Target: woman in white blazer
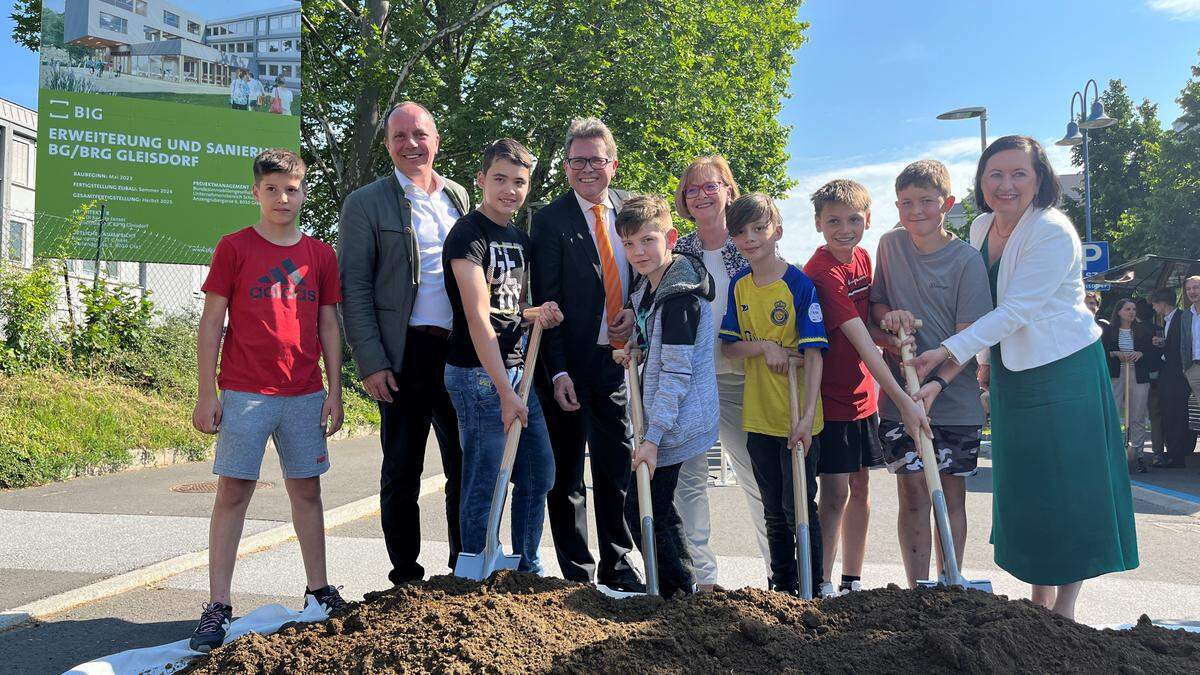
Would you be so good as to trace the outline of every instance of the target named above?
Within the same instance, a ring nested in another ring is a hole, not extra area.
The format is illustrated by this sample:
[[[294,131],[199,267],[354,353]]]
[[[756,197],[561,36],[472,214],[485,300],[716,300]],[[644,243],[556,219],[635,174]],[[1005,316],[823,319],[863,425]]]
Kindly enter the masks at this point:
[[[1120,422],[1113,397],[1099,328],[1085,305],[1080,239],[1068,218],[1054,207],[1061,195],[1057,179],[1042,147],[1032,137],[1006,136],[994,141],[981,156],[975,179],[975,197],[983,213],[972,223],[970,237],[987,264],[996,308],[961,332],[913,360],[921,377],[948,359],[960,363],[978,354],[982,382],[990,376],[994,494],[992,536],[996,564],[1033,586],[1032,600],[1072,620],[1082,580],[1139,566],[1131,494]]]

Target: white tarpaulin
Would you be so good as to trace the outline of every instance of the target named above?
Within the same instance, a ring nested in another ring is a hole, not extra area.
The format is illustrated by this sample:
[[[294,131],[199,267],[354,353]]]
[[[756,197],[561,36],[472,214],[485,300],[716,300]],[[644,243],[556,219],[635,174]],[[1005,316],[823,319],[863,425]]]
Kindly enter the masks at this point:
[[[188,647],[189,638],[159,646],[129,650],[77,666],[68,671],[68,675],[112,675],[139,674],[156,675],[176,672],[199,655]],[[328,617],[317,603],[309,603],[303,611],[296,611],[277,604],[263,606],[236,620],[231,625],[225,644],[247,633],[271,634],[288,622],[308,622],[324,620]]]

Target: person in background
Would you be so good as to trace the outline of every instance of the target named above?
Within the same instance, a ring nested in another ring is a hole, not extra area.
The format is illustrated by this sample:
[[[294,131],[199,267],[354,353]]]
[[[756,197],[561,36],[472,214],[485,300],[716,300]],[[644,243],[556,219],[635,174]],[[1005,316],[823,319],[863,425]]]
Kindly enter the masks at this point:
[[[249,86],[248,98],[249,110],[254,111],[259,111],[264,104],[265,90],[260,79],[252,75],[247,71],[242,71],[245,72],[246,80]]]
[[[239,70],[236,76],[232,80],[230,86],[230,102],[231,108],[238,110],[248,110],[248,100],[249,90],[245,81],[245,70]]]
[[[1138,567],[1139,562],[1130,483],[1123,441],[1098,324],[1084,303],[1082,246],[1074,225],[1056,207],[1062,190],[1043,147],[1029,136],[1004,136],[993,142],[980,157],[973,190],[982,213],[971,225],[970,238],[987,265],[996,308],[912,361],[922,378],[947,360],[960,365],[989,348],[993,462],[993,504],[992,537],[996,564],[1032,586],[1032,601],[1072,620],[1083,580]]]
[[[1099,291],[1087,291],[1085,294],[1085,304],[1087,308],[1094,316],[1097,324],[1103,328],[1109,324],[1109,321],[1099,315],[1099,310],[1101,306],[1101,297]]]
[[[720,156],[697,157],[681,174],[675,196],[676,209],[681,216],[694,222],[695,230],[679,239],[674,251],[700,258],[714,281],[715,296],[711,304],[714,327],[718,334],[727,306],[729,281],[749,264],[738,251],[727,230],[726,219],[729,205],[740,196],[740,190],[726,160]],[[714,346],[719,406],[719,432],[721,447],[732,463],[738,484],[746,498],[760,553],[764,561],[770,560],[761,496],[753,472],[742,426],[742,410],[745,375],[741,362],[725,358],[720,351],[720,339],[714,339]],[[698,587],[703,591],[711,590],[717,582],[718,571],[716,557],[709,545],[710,525],[707,488],[709,473],[707,456],[698,456],[682,464],[675,498],[676,506],[681,516]]]
[[[1129,435],[1140,469],[1142,451],[1147,437],[1146,424],[1151,372],[1157,369],[1156,348],[1153,344],[1153,329],[1139,320],[1136,315],[1136,304],[1132,299],[1122,298],[1114,305],[1110,323],[1103,328],[1102,339],[1107,358],[1113,393],[1119,412],[1128,411],[1128,419],[1123,420],[1130,431]],[[1135,379],[1127,384],[1125,380],[1131,368]],[[1129,400],[1124,399],[1128,390]]]
[[[292,115],[291,108],[294,94],[286,85],[283,76],[277,76],[274,82],[275,86],[273,91],[270,112],[275,114],[288,115]],[[247,83],[247,99],[249,96],[249,86]]]
[[[1158,288],[1151,294],[1150,299],[1155,312],[1163,322],[1163,337],[1154,337],[1152,343],[1160,349],[1159,377],[1157,382],[1159,407],[1165,452],[1154,459],[1151,466],[1165,468],[1183,468],[1185,459],[1195,448],[1195,435],[1188,426],[1188,401],[1190,390],[1184,371],[1181,318],[1185,316],[1185,312],[1177,307],[1177,291],[1169,288]]]

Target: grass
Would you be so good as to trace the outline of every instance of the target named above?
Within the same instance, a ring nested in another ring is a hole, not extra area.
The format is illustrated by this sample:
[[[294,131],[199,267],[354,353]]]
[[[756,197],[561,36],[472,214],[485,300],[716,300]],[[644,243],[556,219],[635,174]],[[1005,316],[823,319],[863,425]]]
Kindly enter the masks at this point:
[[[117,94],[123,97],[151,100],[156,100],[193,105],[230,109],[230,98],[228,94],[200,94],[161,92],[133,92],[123,93]],[[298,92],[294,92],[294,96],[291,106],[293,115],[300,115],[300,96]]]
[[[13,488],[37,485],[87,474],[119,470],[130,465],[132,449],[177,449],[193,459],[204,458],[213,440],[191,429],[189,403],[178,398],[156,396],[108,378],[87,378],[46,369],[18,375],[0,375],[0,488]]]

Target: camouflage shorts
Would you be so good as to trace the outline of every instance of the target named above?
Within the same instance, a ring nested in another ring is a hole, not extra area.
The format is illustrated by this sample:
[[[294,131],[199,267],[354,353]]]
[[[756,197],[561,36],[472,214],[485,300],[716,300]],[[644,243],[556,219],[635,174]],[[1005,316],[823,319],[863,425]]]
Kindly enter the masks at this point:
[[[981,438],[981,428],[976,426],[947,426],[932,426],[934,438],[934,449],[938,460],[940,473],[962,477],[973,476],[977,471],[977,461]],[[914,441],[905,431],[901,423],[881,419],[879,428],[880,440],[889,472],[898,475],[920,473],[924,468]]]

